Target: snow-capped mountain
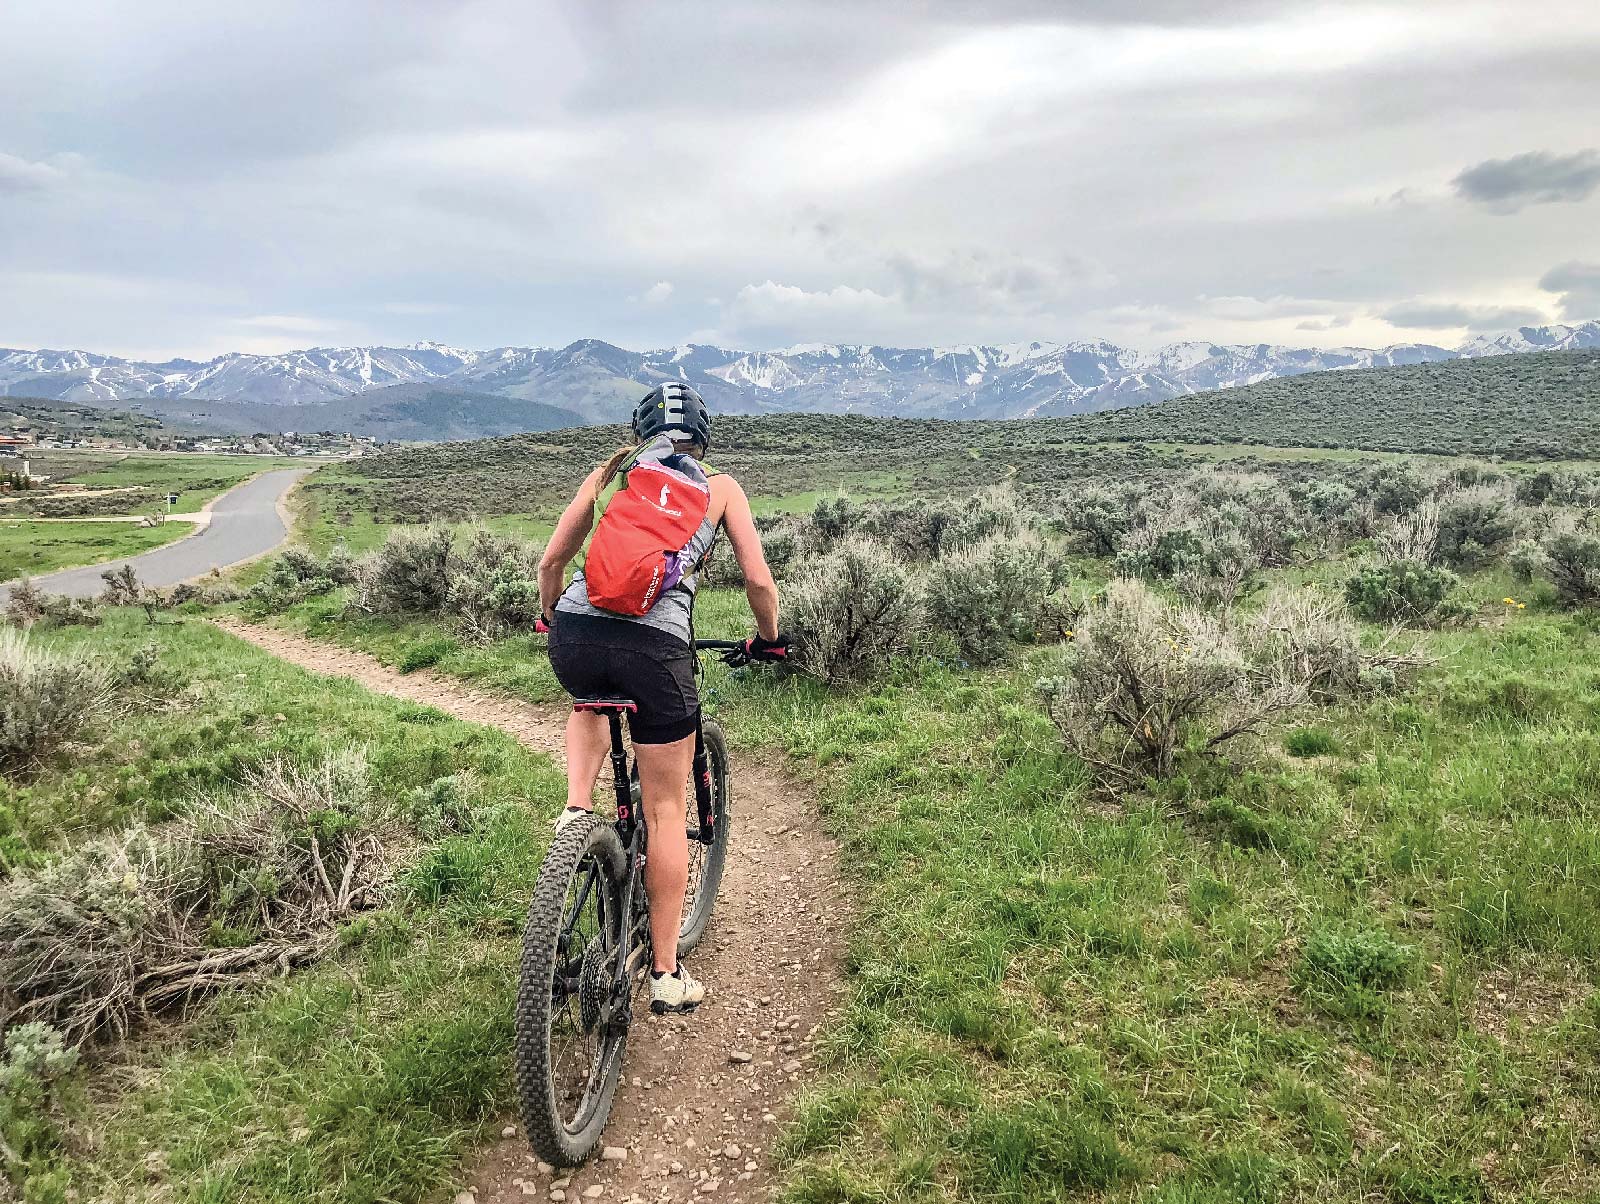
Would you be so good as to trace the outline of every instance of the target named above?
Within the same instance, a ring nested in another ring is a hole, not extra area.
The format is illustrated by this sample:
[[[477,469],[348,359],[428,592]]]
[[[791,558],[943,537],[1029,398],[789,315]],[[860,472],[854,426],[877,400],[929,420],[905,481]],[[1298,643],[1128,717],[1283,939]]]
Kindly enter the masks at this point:
[[[1306,372],[1363,368],[1540,350],[1600,348],[1600,320],[1575,325],[1554,325],[1475,337],[1454,350],[1423,344],[1322,349],[1184,342],[1140,352],[1102,341],[915,348],[814,344],[751,353],[697,344],[639,353],[596,340],[582,340],[561,348],[505,347],[475,352],[427,342],[408,347],[317,348],[278,355],[227,354],[203,364],[181,359],[152,364],[79,351],[0,350],[0,395],[106,402],[164,398],[222,410],[230,404],[263,407],[322,407],[393,385],[427,383],[441,390],[535,401],[576,411],[592,421],[613,421],[648,384],[665,379],[687,379],[724,412],[820,411],[927,417],[1003,418],[1062,415],[1123,407]]]

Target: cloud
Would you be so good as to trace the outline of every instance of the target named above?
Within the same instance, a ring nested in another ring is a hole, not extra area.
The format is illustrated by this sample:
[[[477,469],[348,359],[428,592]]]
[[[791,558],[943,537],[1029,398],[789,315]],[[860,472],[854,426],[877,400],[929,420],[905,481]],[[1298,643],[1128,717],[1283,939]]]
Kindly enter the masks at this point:
[[[644,292],[640,299],[643,304],[652,306],[666,303],[674,293],[674,287],[671,282],[663,280],[657,282]]]
[[[762,283],[742,286],[723,310],[722,323],[725,334],[771,342],[810,341],[841,342],[871,341],[897,326],[904,313],[903,299],[842,284],[826,290],[811,290],[768,280]]]
[[[384,313],[402,316],[432,316],[455,312],[460,307],[452,304],[429,302],[386,302],[378,307]]]
[[[1458,196],[1502,215],[1514,213],[1528,205],[1586,200],[1600,187],[1600,150],[1591,148],[1564,155],[1545,151],[1528,152],[1503,159],[1483,161],[1462,171],[1451,181]]]
[[[1424,329],[1439,330],[1464,328],[1473,332],[1496,332],[1528,325],[1537,325],[1548,321],[1547,314],[1534,308],[1518,306],[1470,305],[1447,302],[1418,301],[1399,302],[1377,315],[1392,326],[1408,329]]]
[[[82,156],[66,153],[53,156],[51,161],[34,161],[0,151],[0,194],[42,191],[54,188],[65,183],[85,165]]]
[[[1558,305],[1561,316],[1569,320],[1585,321],[1600,316],[1600,264],[1570,261],[1552,268],[1539,280],[1539,287],[1544,290],[1561,294]]]
[[[258,332],[297,335],[316,335],[332,333],[341,328],[341,323],[315,317],[298,315],[266,314],[234,319],[234,324],[242,328]]]
[[[474,348],[598,337],[635,347],[670,346],[704,326],[746,347],[815,339],[923,344],[1136,337],[1299,342],[1391,339],[1395,328],[1374,316],[1412,297],[1551,307],[1528,282],[1579,253],[1589,209],[1537,203],[1514,222],[1483,223],[1481,205],[1524,203],[1516,191],[1462,204],[1447,181],[1483,190],[1483,160],[1499,148],[1592,148],[1600,16],[1592,0],[1376,0],[1353,6],[1290,0],[934,0],[874,5],[845,0],[693,0],[572,5],[550,0],[357,0],[197,6],[182,0],[14,0],[4,8],[7,38],[27,50],[0,69],[0,272],[59,276],[59,287],[0,290],[0,330],[9,344],[209,355],[242,343],[429,339]],[[137,304],[92,278],[140,281]],[[300,324],[241,326],[239,316],[291,318]],[[662,303],[647,300],[652,281],[675,286]],[[1541,179],[1533,194],[1574,187]]]
[[[1273,321],[1284,318],[1305,315],[1326,315],[1331,307],[1327,300],[1284,296],[1280,295],[1267,298],[1248,296],[1226,296],[1212,297],[1202,296],[1197,299],[1199,312],[1225,320],[1242,322]]]

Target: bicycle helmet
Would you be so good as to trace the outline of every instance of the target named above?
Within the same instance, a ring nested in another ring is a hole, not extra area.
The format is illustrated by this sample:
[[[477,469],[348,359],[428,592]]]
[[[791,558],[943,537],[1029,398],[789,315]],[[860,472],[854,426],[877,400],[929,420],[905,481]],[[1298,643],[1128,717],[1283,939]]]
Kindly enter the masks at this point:
[[[635,437],[640,443],[663,433],[677,441],[697,443],[703,452],[710,447],[710,415],[705,402],[693,388],[679,381],[672,381],[657,386],[638,403],[633,413],[632,428]]]

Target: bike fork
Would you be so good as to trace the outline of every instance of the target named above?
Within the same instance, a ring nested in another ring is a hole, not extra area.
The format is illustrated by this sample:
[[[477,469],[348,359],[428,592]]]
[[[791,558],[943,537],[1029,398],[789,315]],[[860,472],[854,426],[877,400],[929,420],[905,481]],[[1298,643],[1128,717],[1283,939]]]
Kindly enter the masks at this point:
[[[692,774],[697,807],[698,839],[704,846],[710,846],[715,840],[709,761],[704,739],[703,727],[697,725]]]

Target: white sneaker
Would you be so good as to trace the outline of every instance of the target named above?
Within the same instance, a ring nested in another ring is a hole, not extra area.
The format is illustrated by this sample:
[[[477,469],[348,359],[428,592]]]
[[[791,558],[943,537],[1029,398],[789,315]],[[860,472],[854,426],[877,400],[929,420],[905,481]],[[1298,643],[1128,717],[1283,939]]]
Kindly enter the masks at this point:
[[[701,983],[690,976],[681,964],[672,975],[651,976],[651,1011],[657,1015],[671,1012],[684,1013],[693,1011],[705,998],[705,990]]]
[[[553,826],[553,832],[558,838],[564,830],[572,824],[593,814],[591,810],[575,809],[565,809],[556,819]]]

